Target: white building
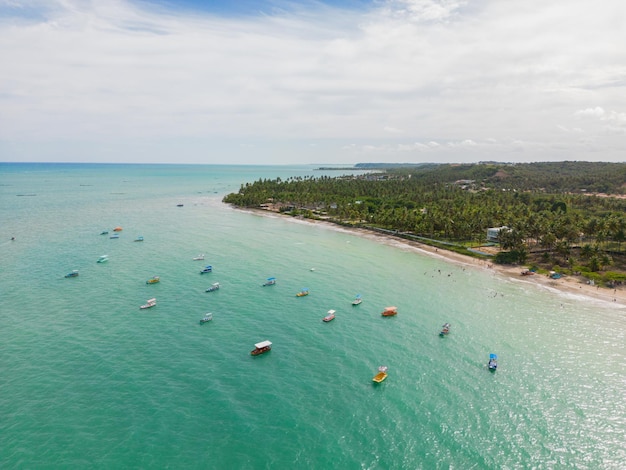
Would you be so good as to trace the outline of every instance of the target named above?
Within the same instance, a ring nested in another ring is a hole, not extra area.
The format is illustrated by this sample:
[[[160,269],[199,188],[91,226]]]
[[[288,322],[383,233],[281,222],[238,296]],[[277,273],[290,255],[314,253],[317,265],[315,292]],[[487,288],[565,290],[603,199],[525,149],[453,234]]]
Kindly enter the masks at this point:
[[[487,240],[491,242],[498,242],[498,238],[500,230],[506,230],[510,229],[506,226],[502,226],[500,227],[488,228],[487,231]]]

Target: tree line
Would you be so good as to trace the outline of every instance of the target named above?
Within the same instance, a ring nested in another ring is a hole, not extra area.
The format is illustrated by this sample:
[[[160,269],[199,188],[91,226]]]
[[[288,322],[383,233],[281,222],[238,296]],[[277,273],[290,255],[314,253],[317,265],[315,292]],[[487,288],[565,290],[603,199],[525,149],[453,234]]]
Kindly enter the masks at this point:
[[[339,223],[387,229],[466,246],[485,244],[487,228],[502,227],[498,241],[507,254],[500,256],[502,262],[524,262],[530,252],[542,251],[554,258],[569,259],[573,249],[579,250],[581,260],[594,272],[612,263],[612,256],[621,255],[626,235],[626,199],[621,198],[626,189],[626,164],[577,162],[518,164],[490,163],[460,165],[427,165],[386,169],[358,176],[353,175],[265,179],[242,185],[239,192],[226,195],[223,201],[237,206],[254,207],[269,204],[288,214],[314,218],[322,218]]]

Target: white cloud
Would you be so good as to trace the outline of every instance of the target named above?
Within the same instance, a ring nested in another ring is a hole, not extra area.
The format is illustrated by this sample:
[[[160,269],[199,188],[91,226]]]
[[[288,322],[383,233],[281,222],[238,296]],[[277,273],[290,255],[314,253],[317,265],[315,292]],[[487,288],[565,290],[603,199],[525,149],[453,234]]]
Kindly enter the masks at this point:
[[[574,115],[581,117],[589,117],[602,119],[605,115],[605,113],[604,109],[598,106],[599,107],[592,108],[588,108],[576,111]]]
[[[133,160],[134,150],[152,142],[150,157],[162,161],[206,161],[208,155],[239,163],[283,163],[311,157],[313,150],[321,152],[315,161],[345,158],[346,152],[358,159],[358,151],[381,152],[388,162],[412,152],[416,157],[444,155],[449,159],[494,159],[523,148],[523,159],[624,159],[626,112],[626,33],[619,19],[626,14],[626,1],[606,0],[600,8],[590,0],[551,4],[538,0],[487,2],[452,0],[376,0],[367,11],[340,14],[331,7],[309,7],[256,16],[222,18],[207,14],[175,13],[126,0],[100,0],[94,3],[75,0],[15,2],[22,9],[38,15],[0,19],[0,160],[13,160],[17,152],[34,161],[64,154],[85,159],[85,147],[104,159]],[[179,146],[185,153],[172,154]]]

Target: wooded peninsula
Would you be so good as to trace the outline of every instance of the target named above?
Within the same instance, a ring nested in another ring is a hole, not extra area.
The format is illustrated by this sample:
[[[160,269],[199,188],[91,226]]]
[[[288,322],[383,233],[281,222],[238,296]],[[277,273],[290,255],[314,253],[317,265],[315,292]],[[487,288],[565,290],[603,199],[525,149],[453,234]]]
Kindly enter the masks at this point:
[[[287,179],[265,179],[243,185],[238,192],[225,195],[224,202],[240,207],[265,209],[293,216],[327,221],[342,225],[379,231],[475,257],[490,258],[496,263],[526,265],[533,272],[580,276],[597,285],[612,287],[626,282],[626,253],[621,249],[626,237],[626,163],[564,162],[520,163],[483,162],[474,164],[358,164],[353,169],[362,173],[358,175],[296,177]]]

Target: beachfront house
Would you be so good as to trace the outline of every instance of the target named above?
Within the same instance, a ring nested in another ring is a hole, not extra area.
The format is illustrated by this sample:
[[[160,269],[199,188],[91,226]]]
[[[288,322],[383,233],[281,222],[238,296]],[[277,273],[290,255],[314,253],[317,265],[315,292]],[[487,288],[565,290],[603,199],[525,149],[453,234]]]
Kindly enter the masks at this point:
[[[508,230],[510,229],[506,226],[502,226],[500,227],[488,228],[487,231],[487,241],[492,242],[499,242],[498,238],[500,230]]]

